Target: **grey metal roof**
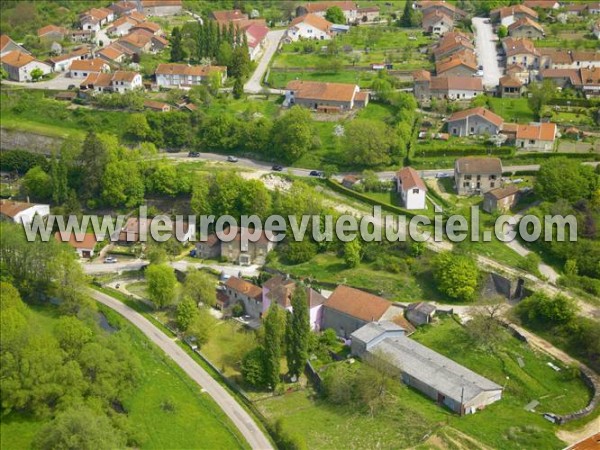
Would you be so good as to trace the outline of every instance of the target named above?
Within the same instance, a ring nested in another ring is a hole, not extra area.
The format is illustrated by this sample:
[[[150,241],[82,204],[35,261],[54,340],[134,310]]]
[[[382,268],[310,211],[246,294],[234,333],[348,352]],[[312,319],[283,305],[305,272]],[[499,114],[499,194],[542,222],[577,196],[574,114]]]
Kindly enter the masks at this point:
[[[424,314],[429,315],[436,311],[436,307],[432,304],[427,302],[419,302],[417,303],[412,303],[407,306],[407,310],[412,311],[412,310],[420,312]]]
[[[357,339],[363,342],[367,343],[371,341],[379,336],[383,333],[387,331],[406,331],[402,327],[390,321],[382,321],[378,322],[371,322],[365,325],[352,333],[351,336],[352,339]]]
[[[371,349],[370,353],[382,351],[392,364],[403,372],[433,388],[447,397],[460,403],[462,397],[463,403],[470,401],[483,391],[496,390],[502,390],[501,386],[481,376],[446,357],[407,337],[387,337]]]

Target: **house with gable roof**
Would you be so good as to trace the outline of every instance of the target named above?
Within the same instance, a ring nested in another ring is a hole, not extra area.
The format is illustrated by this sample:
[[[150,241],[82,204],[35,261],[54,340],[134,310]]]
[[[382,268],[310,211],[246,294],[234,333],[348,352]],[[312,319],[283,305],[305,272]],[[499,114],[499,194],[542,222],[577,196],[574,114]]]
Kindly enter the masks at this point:
[[[314,14],[306,14],[292,20],[284,35],[283,40],[285,42],[294,42],[300,39],[325,40],[330,40],[333,36],[332,28],[333,24],[322,17]]]
[[[426,208],[426,197],[427,187],[417,172],[411,167],[405,167],[398,171],[396,176],[397,184],[397,192],[400,193],[404,207],[409,210],[421,210]]]
[[[453,113],[447,120],[448,132],[454,136],[461,136],[480,135],[485,134],[494,135],[498,134],[502,128],[503,123],[503,119],[489,110],[482,107],[477,107]]]

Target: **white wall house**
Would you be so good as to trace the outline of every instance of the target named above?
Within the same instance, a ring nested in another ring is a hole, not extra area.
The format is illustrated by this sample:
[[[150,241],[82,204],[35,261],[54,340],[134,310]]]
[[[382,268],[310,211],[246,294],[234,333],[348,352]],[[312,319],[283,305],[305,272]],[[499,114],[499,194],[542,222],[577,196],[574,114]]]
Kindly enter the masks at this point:
[[[32,223],[36,215],[43,217],[50,215],[50,206],[46,204],[35,204],[24,202],[19,202],[11,200],[0,200],[0,216],[5,219],[14,221],[15,223],[26,224]]]
[[[533,123],[528,125],[518,125],[516,135],[516,145],[517,149],[536,151],[553,151],[557,130],[556,123]]]
[[[403,204],[407,210],[419,210],[426,209],[426,196],[427,188],[417,172],[412,167],[405,167],[397,173],[397,191],[401,196]]]
[[[332,37],[331,27],[333,24],[321,17],[313,14],[308,14],[304,16],[298,17],[291,22],[289,27],[286,31],[284,39],[289,42],[294,42],[300,39],[326,40],[330,40]]]
[[[88,60],[79,60],[73,61],[70,67],[70,76],[73,78],[85,78],[89,75],[93,73],[104,73],[110,71],[110,66],[103,60],[99,58],[96,58]]]
[[[49,64],[36,60],[33,56],[14,50],[2,56],[2,66],[7,73],[10,80],[21,82],[32,81],[31,72],[37,69],[40,69],[44,75],[52,72],[52,68]]]

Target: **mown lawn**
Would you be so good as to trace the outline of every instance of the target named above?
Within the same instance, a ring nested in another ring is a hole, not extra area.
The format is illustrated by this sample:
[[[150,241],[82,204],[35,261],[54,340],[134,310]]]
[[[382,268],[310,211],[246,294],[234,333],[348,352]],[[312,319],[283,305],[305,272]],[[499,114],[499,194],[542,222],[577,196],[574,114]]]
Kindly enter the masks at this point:
[[[130,423],[141,437],[143,449],[186,448],[247,448],[247,444],[217,405],[177,366],[161,351],[152,344],[136,329],[115,313],[101,308],[111,323],[119,329],[118,334],[130,351],[139,357],[141,364],[141,379],[136,389],[124,401],[124,406],[127,411]],[[3,419],[1,425],[1,449],[10,449],[29,448],[33,437],[45,422],[17,414],[11,414]],[[52,307],[32,309],[32,314],[39,325],[45,329],[51,329],[57,316]],[[167,411],[162,407],[166,401],[175,407],[172,411]]]
[[[533,112],[529,106],[526,98],[510,99],[512,98],[502,98],[490,97],[489,100],[492,111],[501,116],[505,121],[513,123],[528,123],[534,121],[535,119]]]
[[[277,71],[271,71],[267,80],[268,85],[273,88],[284,89],[288,82],[298,79],[308,81],[351,83],[357,84],[362,88],[369,88],[377,74],[371,71],[351,71],[341,70],[337,72],[309,71],[287,71],[283,72]]]

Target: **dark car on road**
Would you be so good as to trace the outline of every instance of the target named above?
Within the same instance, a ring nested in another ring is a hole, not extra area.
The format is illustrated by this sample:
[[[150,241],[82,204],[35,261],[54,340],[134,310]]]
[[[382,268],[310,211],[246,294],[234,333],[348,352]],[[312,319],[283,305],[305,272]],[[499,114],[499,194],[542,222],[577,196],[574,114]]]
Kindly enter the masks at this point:
[[[200,157],[200,152],[192,151],[191,150],[188,154],[188,157]]]
[[[315,170],[312,170],[309,174],[310,176],[317,177],[321,177],[323,176],[323,172]]]
[[[273,171],[283,171],[283,166],[279,165],[273,165],[272,168]]]

